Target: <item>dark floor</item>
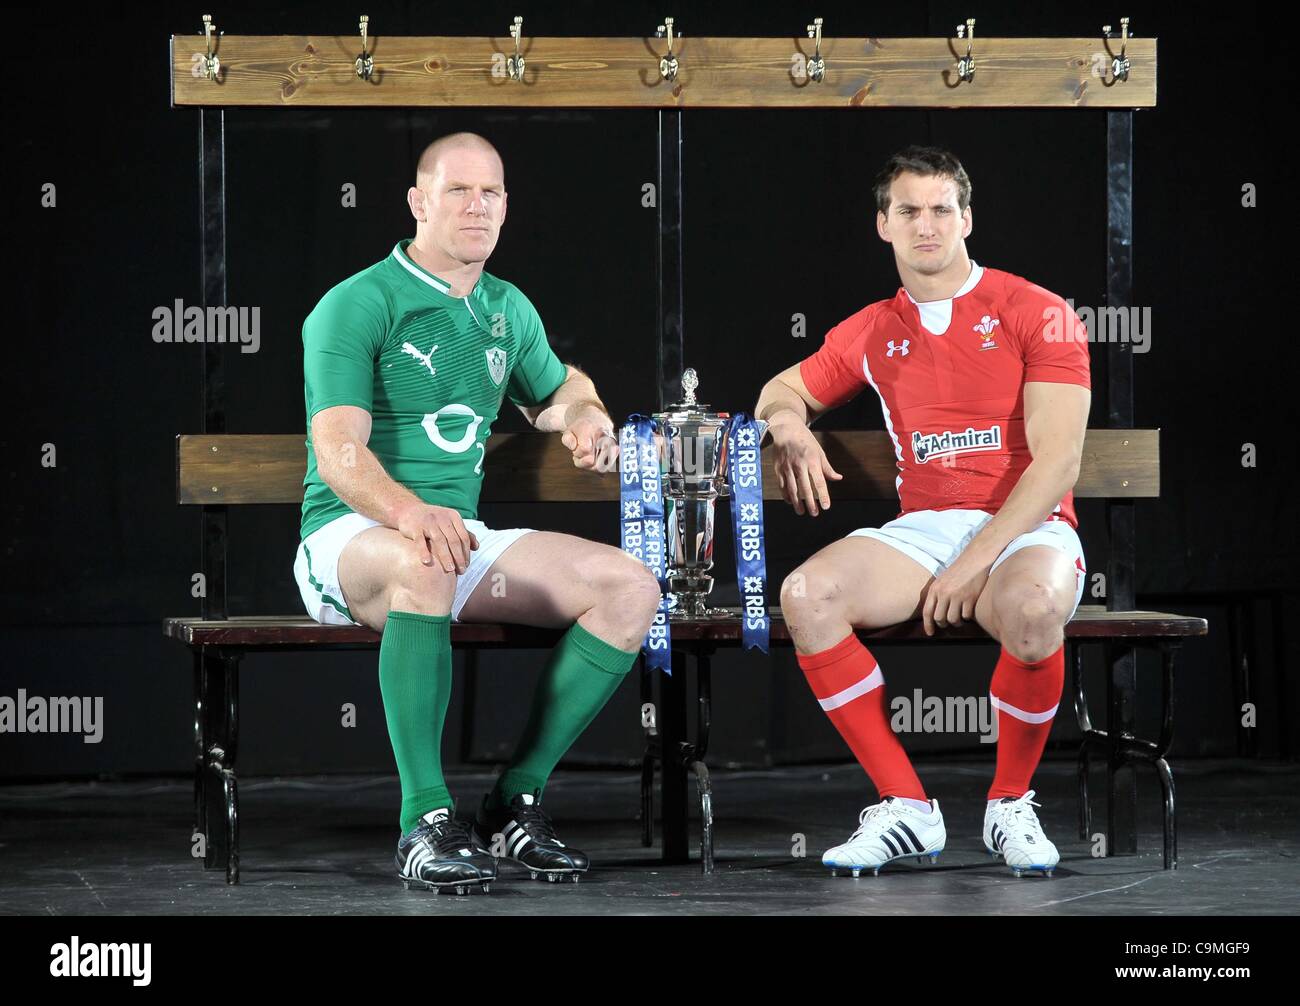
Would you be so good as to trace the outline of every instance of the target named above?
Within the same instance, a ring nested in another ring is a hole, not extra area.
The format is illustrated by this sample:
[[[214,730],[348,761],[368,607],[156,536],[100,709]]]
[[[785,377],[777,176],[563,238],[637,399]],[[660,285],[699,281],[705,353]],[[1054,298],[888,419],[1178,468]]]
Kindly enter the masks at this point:
[[[949,839],[938,866],[891,865],[877,878],[831,878],[819,863],[822,850],[847,838],[868,795],[857,766],[714,774],[718,872],[702,877],[698,864],[667,867],[639,843],[636,777],[629,773],[571,772],[556,774],[547,791],[547,804],[564,840],[591,853],[594,869],[579,885],[535,883],[507,865],[490,895],[454,896],[404,891],[392,873],[398,794],[395,778],[244,780],[241,786],[242,884],[227,888],[219,871],[205,871],[190,855],[192,788],[188,782],[67,784],[0,787],[0,913],[9,914],[578,914],[1294,914],[1300,911],[1300,766],[1247,761],[1186,763],[1176,767],[1180,815],[1180,869],[1161,870],[1157,784],[1146,775],[1140,781],[1140,855],[1097,859],[1077,834],[1073,765],[1063,762],[1042,765],[1036,780],[1044,828],[1063,853],[1056,877],[1016,879],[983,852],[979,831],[991,764],[984,760],[920,763],[921,776],[944,810]],[[464,806],[471,806],[490,781],[487,774],[458,773],[450,781]],[[806,836],[806,857],[791,855],[798,835]]]

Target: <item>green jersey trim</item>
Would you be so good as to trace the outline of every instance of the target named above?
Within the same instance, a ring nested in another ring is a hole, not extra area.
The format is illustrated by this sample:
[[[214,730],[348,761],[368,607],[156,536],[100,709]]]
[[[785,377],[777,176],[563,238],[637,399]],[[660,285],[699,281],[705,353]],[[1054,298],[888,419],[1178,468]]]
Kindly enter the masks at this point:
[[[417,279],[432,287],[442,294],[454,300],[460,300],[451,295],[450,285],[414,262],[405,251],[405,245],[411,244],[411,239],[402,239],[395,246],[392,254],[395,260],[406,270]]]
[[[345,604],[337,600],[325,592],[324,585],[315,578],[311,568],[311,553],[304,543],[303,548],[307,563],[308,579],[310,584],[320,596],[323,602],[327,603],[345,616],[351,621],[355,620]]]
[[[449,300],[467,309],[476,324],[485,332],[491,331],[475,311],[471,298],[480,290],[482,283],[482,272],[469,294],[463,297],[456,297],[451,293],[450,284],[423,268],[411,258],[407,249],[412,242],[411,238],[403,238],[395,245],[392,255],[399,265],[414,278],[430,287]]]

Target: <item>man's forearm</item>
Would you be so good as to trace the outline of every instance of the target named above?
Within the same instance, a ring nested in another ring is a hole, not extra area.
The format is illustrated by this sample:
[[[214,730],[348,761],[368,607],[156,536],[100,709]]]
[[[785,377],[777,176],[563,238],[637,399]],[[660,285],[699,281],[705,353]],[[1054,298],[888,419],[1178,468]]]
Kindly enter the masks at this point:
[[[1036,528],[1046,520],[1060,501],[1073,487],[1078,477],[1078,458],[1045,455],[1030,462],[998,512],[963,550],[989,567],[1006,546],[1018,536]]]
[[[336,457],[327,460],[317,451],[318,470],[327,485],[354,511],[390,527],[397,528],[396,515],[401,508],[422,502],[414,493],[396,481],[387,473],[378,459],[365,444],[347,443],[335,452]]]
[[[608,411],[600,399],[590,378],[574,367],[565,381],[543,404],[536,413],[528,415],[534,428],[543,432],[561,432],[567,429],[588,409],[609,419]]]
[[[773,379],[765,385],[756,404],[754,414],[755,419],[766,421],[770,428],[787,423],[797,423],[806,427],[809,421],[807,405],[797,391],[778,379]]]

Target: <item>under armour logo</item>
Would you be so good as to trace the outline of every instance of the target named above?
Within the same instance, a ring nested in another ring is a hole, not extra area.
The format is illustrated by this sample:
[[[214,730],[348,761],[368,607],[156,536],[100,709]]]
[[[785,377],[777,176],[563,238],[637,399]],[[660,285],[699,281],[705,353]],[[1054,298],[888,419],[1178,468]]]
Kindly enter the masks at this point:
[[[888,350],[886,355],[891,358],[898,351],[902,357],[908,355],[909,351],[910,340],[904,339],[901,346],[897,346],[893,340],[889,340],[887,344]]]

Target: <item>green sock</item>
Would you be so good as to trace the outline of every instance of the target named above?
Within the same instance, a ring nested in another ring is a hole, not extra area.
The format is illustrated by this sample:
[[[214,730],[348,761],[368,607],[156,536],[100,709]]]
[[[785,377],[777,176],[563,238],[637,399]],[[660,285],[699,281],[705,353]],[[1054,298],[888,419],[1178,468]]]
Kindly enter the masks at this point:
[[[528,721],[514,755],[488,798],[488,809],[498,809],[519,794],[541,790],[556,764],[610,698],[634,663],[638,651],[624,651],[595,636],[575,622],[554,650],[540,680]]]
[[[382,637],[379,661],[379,679],[388,730],[397,765],[402,791],[400,825],[403,835],[414,827],[422,814],[439,807],[450,807],[452,802],[443,777],[440,747],[452,683],[452,654],[450,642],[450,615],[436,616],[390,610]]]

